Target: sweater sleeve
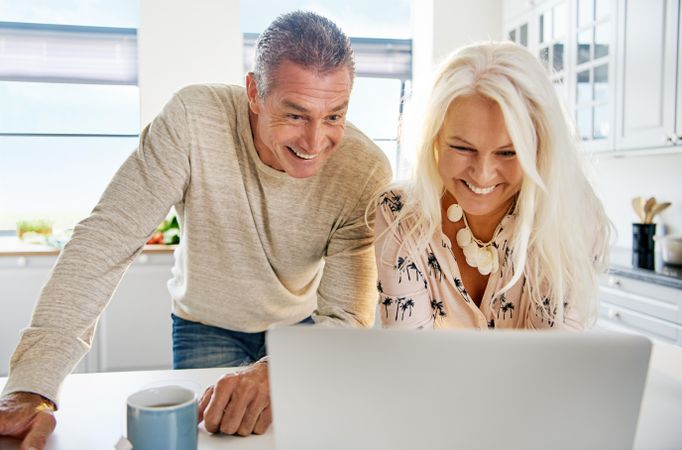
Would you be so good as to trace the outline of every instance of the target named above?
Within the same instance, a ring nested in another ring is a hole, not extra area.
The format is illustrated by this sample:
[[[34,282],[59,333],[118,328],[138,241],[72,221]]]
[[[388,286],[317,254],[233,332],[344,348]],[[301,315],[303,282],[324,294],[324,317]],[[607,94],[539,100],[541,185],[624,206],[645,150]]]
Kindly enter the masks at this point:
[[[370,327],[374,324],[376,301],[376,267],[374,261],[374,214],[368,214],[368,206],[378,191],[390,182],[391,172],[386,157],[378,160],[366,179],[364,186],[350,216],[339,228],[334,231],[329,242],[325,256],[325,264],[321,281],[318,290],[318,307],[314,316],[316,324],[351,327],[355,326]]]
[[[190,139],[185,108],[181,98],[182,90],[166,106],[159,116],[142,131],[138,147],[123,164],[114,176],[90,216],[76,226],[72,238],[62,251],[46,284],[42,289],[29,326],[22,331],[18,345],[10,361],[10,373],[3,394],[24,391],[41,394],[57,404],[61,383],[91,347],[97,322],[124,273],[151,234],[167,214],[171,206],[181,201],[189,179],[190,168],[189,151]]]
[[[391,192],[381,197],[389,201],[378,204],[375,231],[377,237],[375,254],[378,271],[379,308],[382,327],[387,328],[434,328],[434,311],[443,310],[444,306],[441,301],[436,309],[437,300],[431,301],[424,276],[424,271],[408,258],[406,250],[401,250],[401,245],[403,241],[400,226],[390,227],[396,219],[390,206],[397,204],[390,199],[396,195]]]

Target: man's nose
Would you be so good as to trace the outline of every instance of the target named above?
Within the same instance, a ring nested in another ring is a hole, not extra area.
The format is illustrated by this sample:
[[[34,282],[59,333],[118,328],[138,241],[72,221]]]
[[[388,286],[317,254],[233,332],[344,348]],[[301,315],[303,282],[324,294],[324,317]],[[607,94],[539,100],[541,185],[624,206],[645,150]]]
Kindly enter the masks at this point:
[[[304,142],[306,147],[304,150],[309,153],[318,153],[324,149],[325,141],[326,137],[323,124],[315,122],[311,122],[307,124]]]

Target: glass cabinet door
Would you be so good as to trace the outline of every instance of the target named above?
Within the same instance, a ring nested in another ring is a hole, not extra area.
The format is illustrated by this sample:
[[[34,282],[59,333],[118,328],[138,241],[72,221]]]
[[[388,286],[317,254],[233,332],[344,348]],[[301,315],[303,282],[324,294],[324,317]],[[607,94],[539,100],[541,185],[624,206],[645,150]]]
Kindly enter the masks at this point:
[[[616,3],[612,0],[576,0],[574,4],[573,17],[571,21],[576,44],[573,64],[575,68],[572,93],[574,113],[579,134],[588,150],[607,150],[612,148],[615,119],[614,114],[614,66],[614,48],[615,36],[614,23]]]
[[[529,47],[530,40],[529,33],[529,24],[527,20],[521,20],[518,24],[514,25],[508,29],[506,34],[506,38],[511,41],[519,44],[525,47]]]
[[[565,102],[566,106],[570,106],[566,82],[568,71],[568,49],[570,20],[568,0],[564,0],[557,2],[553,2],[538,11],[536,18],[537,31],[536,35],[537,39],[536,45],[537,55],[540,60],[547,69],[561,99]]]

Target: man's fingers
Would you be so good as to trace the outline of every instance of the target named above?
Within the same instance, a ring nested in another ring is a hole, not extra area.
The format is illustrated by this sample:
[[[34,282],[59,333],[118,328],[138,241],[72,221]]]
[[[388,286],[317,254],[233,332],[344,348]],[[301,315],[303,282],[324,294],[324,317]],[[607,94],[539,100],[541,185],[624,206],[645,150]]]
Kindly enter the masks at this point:
[[[263,434],[266,432],[272,421],[272,416],[271,405],[268,405],[261,413],[257,421],[253,430],[253,434]]]
[[[248,406],[244,414],[240,425],[236,433],[242,436],[247,436],[253,433],[256,423],[264,409],[269,406],[269,400],[267,394],[260,392],[256,397]]]
[[[256,391],[254,387],[242,381],[238,389],[234,393],[227,406],[225,409],[222,422],[220,428],[221,432],[225,434],[235,434],[240,426],[247,409],[256,396]]]
[[[235,389],[238,384],[238,380],[234,373],[222,376],[215,385],[211,396],[203,416],[205,427],[208,432],[215,433],[219,432],[225,408],[230,400]]]
[[[22,450],[41,450],[45,447],[47,440],[55,428],[56,422],[53,412],[48,410],[44,410],[37,413],[32,424],[30,429],[24,439],[20,448]]]
[[[212,386],[207,387],[202,396],[199,402],[197,411],[198,415],[198,423],[202,422],[204,415],[204,411],[208,405],[214,391],[214,387]]]

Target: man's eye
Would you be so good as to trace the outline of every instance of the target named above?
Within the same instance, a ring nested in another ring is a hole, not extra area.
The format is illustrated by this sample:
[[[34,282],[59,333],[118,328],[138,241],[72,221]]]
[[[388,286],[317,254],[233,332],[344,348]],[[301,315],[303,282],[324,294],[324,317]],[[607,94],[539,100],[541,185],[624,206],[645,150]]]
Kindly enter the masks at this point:
[[[302,118],[302,116],[301,115],[293,114],[287,114],[288,118],[292,120],[301,120]]]
[[[328,120],[334,122],[338,121],[342,119],[342,115],[338,114],[336,114],[328,116]]]

